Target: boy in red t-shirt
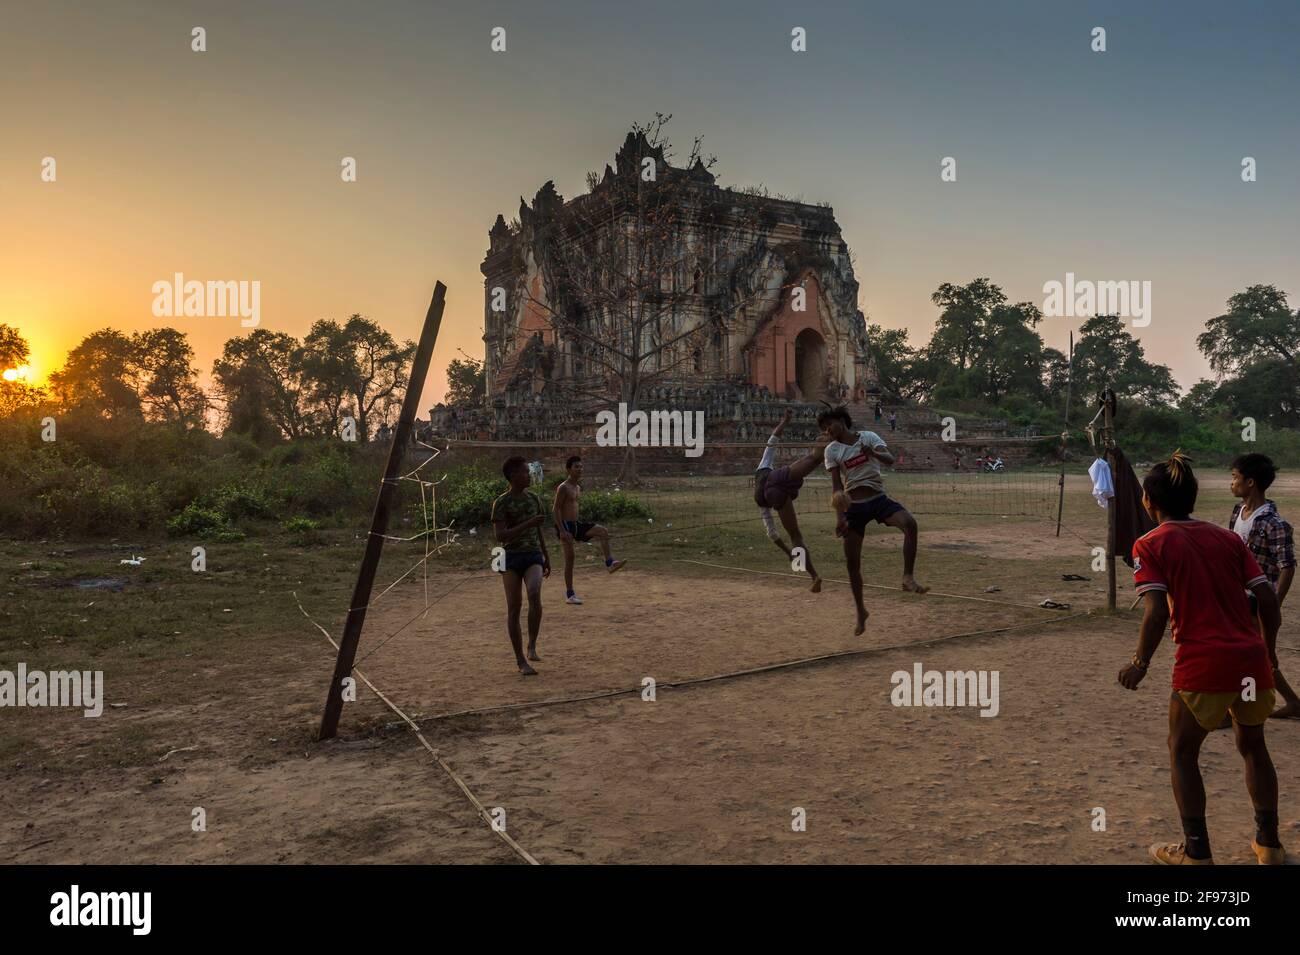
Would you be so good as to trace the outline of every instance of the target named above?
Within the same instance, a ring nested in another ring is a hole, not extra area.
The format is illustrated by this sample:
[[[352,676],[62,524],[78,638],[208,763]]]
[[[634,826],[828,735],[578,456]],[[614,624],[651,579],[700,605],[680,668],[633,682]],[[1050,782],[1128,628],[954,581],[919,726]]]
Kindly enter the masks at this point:
[[[1205,792],[1199,768],[1199,750],[1205,737],[1230,713],[1255,813],[1257,833],[1252,846],[1260,864],[1283,864],[1286,855],[1278,837],[1277,776],[1265,743],[1264,726],[1274,702],[1273,670],[1277,667],[1276,640],[1280,617],[1277,599],[1267,579],[1239,536],[1218,526],[1190,518],[1199,488],[1188,457],[1176,451],[1169,461],[1154,466],[1143,481],[1143,504],[1158,526],[1135,542],[1133,550],[1135,590],[1145,598],[1145,613],[1133,662],[1119,673],[1119,683],[1131,691],[1138,688],[1171,618],[1176,649],[1169,717],[1169,741],[1172,783],[1185,835],[1185,843],[1150,846],[1151,856],[1163,864],[1213,864],[1205,817]],[[1256,596],[1261,627],[1257,628],[1249,606],[1247,590]]]

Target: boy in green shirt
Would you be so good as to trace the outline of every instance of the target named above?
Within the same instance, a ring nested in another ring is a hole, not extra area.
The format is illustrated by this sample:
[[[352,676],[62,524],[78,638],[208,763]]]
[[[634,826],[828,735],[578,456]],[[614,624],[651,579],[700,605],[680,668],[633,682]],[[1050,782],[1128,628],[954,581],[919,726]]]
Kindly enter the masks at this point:
[[[540,661],[536,648],[542,614],[541,591],[542,580],[550,574],[549,555],[540,529],[546,519],[541,499],[529,489],[530,475],[527,463],[522,456],[512,456],[503,463],[502,471],[510,486],[508,491],[494,500],[491,515],[495,539],[505,552],[503,579],[506,597],[508,631],[520,674],[526,676],[537,675],[529,660]],[[529,635],[527,659],[524,654],[519,616],[522,604],[521,584],[527,590],[529,607],[528,619]]]

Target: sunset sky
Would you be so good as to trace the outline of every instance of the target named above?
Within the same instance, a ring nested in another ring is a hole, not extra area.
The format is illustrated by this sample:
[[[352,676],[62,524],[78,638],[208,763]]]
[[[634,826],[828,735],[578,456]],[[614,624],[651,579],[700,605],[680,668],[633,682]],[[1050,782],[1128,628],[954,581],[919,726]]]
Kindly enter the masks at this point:
[[[86,333],[108,325],[130,332],[169,324],[188,332],[205,378],[225,339],[247,333],[236,318],[154,318],[152,284],[180,272],[190,279],[260,280],[262,327],[302,335],[315,319],[364,313],[401,337],[416,337],[435,278],[448,284],[448,307],[423,408],[442,396],[445,364],[460,352],[482,357],[482,260],[491,223],[550,178],[567,198],[583,190],[584,174],[609,162],[632,122],[672,112],[671,134],[684,152],[699,133],[724,185],[752,185],[831,204],[856,259],[862,307],[874,323],[907,329],[924,344],[937,314],[928,297],[938,284],[988,276],[1016,300],[1043,301],[1042,283],[1066,277],[1152,282],[1153,322],[1137,332],[1151,358],[1170,365],[1184,389],[1209,372],[1193,340],[1230,294],[1256,283],[1278,284],[1300,306],[1300,125],[1296,122],[1300,4],[1280,3],[1007,3],[527,2],[0,2],[0,321],[17,326],[32,345],[34,374],[42,380]],[[1081,319],[1051,318],[1041,328],[1048,343],[1060,348]],[[790,30],[807,28],[808,53],[790,51]],[[940,182],[940,159],[956,157],[958,181]],[[358,182],[340,180],[342,157],[357,158]],[[1258,160],[1258,182],[1242,183],[1242,157]],[[191,52],[193,27],[207,29],[207,53]],[[507,52],[490,51],[491,29],[506,28]],[[1107,29],[1107,52],[1091,51],[1091,30]],[[57,160],[57,182],[40,179],[45,156]]]

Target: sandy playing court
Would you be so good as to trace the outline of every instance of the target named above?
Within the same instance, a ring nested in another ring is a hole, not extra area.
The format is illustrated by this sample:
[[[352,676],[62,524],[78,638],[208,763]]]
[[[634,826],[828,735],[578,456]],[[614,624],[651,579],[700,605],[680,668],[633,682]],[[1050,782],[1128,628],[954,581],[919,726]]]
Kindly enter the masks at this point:
[[[382,634],[424,608],[422,585],[395,591],[362,644],[361,670],[423,726],[427,737],[489,808],[503,809],[508,832],[542,862],[1142,862],[1146,843],[1178,835],[1177,816],[1167,782],[1164,729],[1171,647],[1164,647],[1146,684],[1134,695],[1115,686],[1115,674],[1135,645],[1136,615],[1112,619],[943,597],[870,590],[868,634],[853,637],[848,589],[834,582],[813,596],[801,579],[681,564],[673,571],[581,572],[582,608],[563,605],[557,580],[549,581],[538,678],[516,675],[500,621],[500,580],[440,577],[437,610],[376,650]],[[94,731],[119,734],[131,720],[175,726],[178,752],[144,765],[87,765],[72,785],[22,769],[8,782],[12,814],[0,834],[4,854],[22,861],[507,862],[516,860],[414,739],[366,689],[345,711],[342,739],[321,745],[310,741],[333,651],[304,618],[301,646],[221,690],[199,673],[186,699],[110,710]],[[974,708],[894,707],[890,675],[918,663],[927,669],[999,671],[999,713],[986,719]],[[1211,830],[1220,862],[1249,861],[1250,811],[1229,734],[1215,734],[1205,747]],[[1300,845],[1295,767],[1300,765],[1300,724],[1285,724],[1269,734],[1282,783],[1284,837]],[[653,703],[636,694],[440,720],[437,714],[638,687],[647,676],[660,685]],[[663,684],[836,651],[891,647],[912,645],[678,689]],[[75,760],[82,726],[69,719],[49,745]],[[1026,605],[1039,594],[1002,591],[988,598]],[[188,823],[198,805],[208,813],[208,832],[196,835]],[[1076,610],[1098,601],[1094,581],[1075,595]],[[952,635],[1011,626],[1016,631],[928,643]],[[806,813],[806,832],[791,831],[797,809]],[[1097,807],[1105,810],[1106,831],[1091,828]],[[1300,643],[1293,625],[1282,642]]]

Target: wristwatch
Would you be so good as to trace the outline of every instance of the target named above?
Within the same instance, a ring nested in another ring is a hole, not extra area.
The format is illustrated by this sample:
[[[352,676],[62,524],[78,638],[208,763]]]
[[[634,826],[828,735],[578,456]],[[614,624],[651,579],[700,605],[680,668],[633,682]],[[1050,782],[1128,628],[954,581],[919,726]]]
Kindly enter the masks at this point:
[[[1132,665],[1141,670],[1146,671],[1149,666],[1149,661],[1143,662],[1139,657],[1137,653],[1135,652],[1132,659]]]

